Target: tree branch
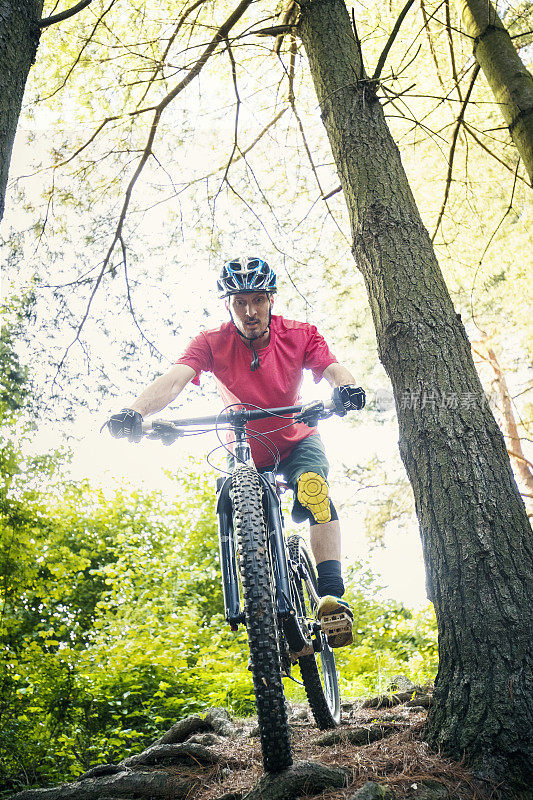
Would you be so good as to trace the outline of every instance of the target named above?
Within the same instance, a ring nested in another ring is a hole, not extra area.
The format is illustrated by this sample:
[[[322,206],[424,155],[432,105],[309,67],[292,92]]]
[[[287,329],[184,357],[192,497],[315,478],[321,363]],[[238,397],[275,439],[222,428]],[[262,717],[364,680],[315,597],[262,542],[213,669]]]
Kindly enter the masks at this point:
[[[238,148],[238,136],[239,116],[241,100],[238,88],[237,73],[237,69],[235,60],[228,37],[227,37],[226,44],[229,59],[230,59],[232,79],[236,101],[236,105],[234,125],[234,133],[232,149],[224,171],[222,179],[213,201],[213,221],[214,223],[215,207],[216,201],[228,176],[229,170],[233,161],[236,152]]]
[[[295,1],[296,0],[288,0],[286,8],[281,21],[281,25],[284,26],[295,25],[297,16],[299,12],[299,8]],[[276,41],[273,49],[276,54],[279,55],[283,40],[286,34],[281,32],[276,38]],[[291,43],[291,53],[292,51],[292,41]]]
[[[483,338],[479,343],[485,352],[484,355],[476,351],[491,367],[495,376],[495,382],[502,406],[502,412],[505,432],[510,441],[507,451],[510,457],[514,460],[519,475],[528,491],[533,491],[533,464],[524,455],[512,405],[512,401],[505,376],[501,368],[495,352],[490,343],[490,339],[486,332],[482,331]]]
[[[425,29],[429,47],[432,58],[435,65],[437,77],[445,95],[446,95],[446,88],[441,74],[440,67],[436,53],[429,23],[430,20],[435,14],[438,9],[435,10],[431,16],[428,16],[425,6],[424,0],[420,0],[420,6],[424,24],[424,29]]]
[[[143,152],[136,169],[127,187],[123,204],[115,232],[90,296],[83,316],[76,330],[76,334],[73,340],[66,349],[56,371],[54,382],[59,374],[70,350],[75,343],[80,340],[81,332],[89,314],[96,293],[108,268],[117,243],[122,242],[122,232],[134,187],[152,152],[152,148],[163,111],[170,103],[201,71],[218,45],[226,39],[231,29],[245,12],[253,0],[242,0],[237,7],[220,27],[200,57],[184,78],[164,97],[156,107],[149,135]]]
[[[85,50],[91,42],[96,30],[104,18],[111,9],[116,1],[117,0],[110,0],[109,4],[97,19],[89,35],[85,40],[77,56],[60,85],[50,94],[42,99],[48,100],[55,96],[66,84],[75,68],[80,61]]]
[[[450,0],[446,0],[445,6],[446,22],[446,30],[451,71],[457,91],[458,97],[462,101],[462,96],[460,84],[458,77],[455,60],[455,56],[452,33],[452,29],[450,13]]]
[[[372,77],[372,81],[379,81],[380,76],[388,54],[394,42],[402,24],[407,14],[414,2],[414,0],[407,0],[407,1],[397,19],[387,42],[382,52],[379,57],[374,73]]]
[[[516,167],[508,164],[486,145],[481,140],[476,134],[473,128],[463,119],[463,126],[475,142],[490,156],[512,173],[516,175]],[[517,179],[521,181],[529,187],[529,182],[518,174]]]
[[[60,22],[73,16],[82,10],[90,4],[93,0],[81,0],[77,4],[70,8],[59,13],[40,20],[38,24],[40,28],[44,28]]]
[[[436,226],[433,234],[430,240],[433,242],[437,234],[443,217],[451,186],[453,167],[453,163],[458,136],[470,97],[472,91],[477,77],[481,68],[477,63],[474,68],[469,86],[463,103],[456,121],[448,159],[448,169],[445,192],[443,202],[439,214]]]
[[[262,36],[272,36],[276,37],[293,31],[293,25],[278,25],[276,26],[272,26],[268,28],[256,30],[252,30],[250,34]]]
[[[168,54],[177,36],[187,17],[197,8],[205,2],[205,0],[197,0],[191,5],[185,9],[168,41],[160,60],[148,82],[145,91],[140,99],[139,104],[143,102],[159,72],[163,69]]]
[[[124,269],[124,275],[126,286],[128,305],[134,323],[139,332],[141,337],[149,346],[153,353],[156,353],[163,358],[165,357],[152,341],[147,338],[138,321],[133,306],[131,294],[131,290],[128,273],[127,262],[127,249],[122,236],[120,236],[120,244],[122,252],[123,265]]]

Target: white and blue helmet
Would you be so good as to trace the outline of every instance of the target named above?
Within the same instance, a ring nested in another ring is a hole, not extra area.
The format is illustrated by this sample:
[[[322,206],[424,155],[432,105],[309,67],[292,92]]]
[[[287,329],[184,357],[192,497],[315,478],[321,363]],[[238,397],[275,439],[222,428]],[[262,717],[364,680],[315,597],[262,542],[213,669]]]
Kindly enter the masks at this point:
[[[276,274],[264,260],[258,257],[240,256],[225,263],[217,283],[219,298],[224,298],[230,295],[247,292],[263,292],[272,293],[277,291]]]

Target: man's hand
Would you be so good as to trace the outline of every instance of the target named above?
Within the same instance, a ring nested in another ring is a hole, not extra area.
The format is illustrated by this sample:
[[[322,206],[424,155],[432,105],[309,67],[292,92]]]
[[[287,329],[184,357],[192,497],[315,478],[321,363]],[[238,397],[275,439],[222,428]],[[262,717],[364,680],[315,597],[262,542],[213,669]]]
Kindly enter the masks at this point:
[[[363,388],[351,385],[344,385],[334,388],[333,393],[333,400],[336,410],[339,415],[344,416],[349,410],[360,410],[365,406],[366,396]]]
[[[107,426],[111,434],[115,438],[122,438],[127,437],[129,441],[137,443],[141,441],[142,437],[142,429],[143,417],[138,412],[131,409],[123,409],[122,411],[112,416],[107,422]]]

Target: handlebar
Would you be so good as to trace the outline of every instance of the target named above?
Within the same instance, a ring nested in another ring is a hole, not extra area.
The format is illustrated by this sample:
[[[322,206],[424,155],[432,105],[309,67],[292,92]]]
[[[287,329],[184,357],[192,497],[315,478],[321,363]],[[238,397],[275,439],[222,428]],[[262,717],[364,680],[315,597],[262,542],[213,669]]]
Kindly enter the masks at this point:
[[[217,415],[171,420],[155,420],[151,422],[143,422],[142,430],[144,435],[151,438],[176,439],[185,434],[184,428],[191,427],[211,427],[215,428],[222,425],[229,425],[235,428],[243,428],[248,421],[264,419],[271,417],[280,417],[298,422],[302,422],[312,427],[316,425],[319,419],[325,419],[335,414],[342,415],[333,400],[326,403],[319,401],[298,405],[265,409],[240,407]]]

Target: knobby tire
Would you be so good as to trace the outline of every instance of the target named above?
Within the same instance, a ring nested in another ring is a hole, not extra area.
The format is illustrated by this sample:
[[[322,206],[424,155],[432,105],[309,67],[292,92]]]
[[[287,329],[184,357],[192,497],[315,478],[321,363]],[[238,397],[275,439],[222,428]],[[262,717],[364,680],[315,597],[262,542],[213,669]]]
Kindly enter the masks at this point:
[[[262,492],[259,476],[253,468],[243,465],[237,468],[232,476],[233,522],[238,545],[239,565],[243,590],[245,620],[248,636],[261,746],[265,771],[270,772],[282,771],[293,763],[290,744],[288,723],[282,682],[277,617],[262,500]]]
[[[319,654],[322,662],[322,675],[318,667],[315,654],[304,655],[298,659],[303,684],[312,713],[318,728],[322,730],[334,728],[340,723],[340,696],[338,684],[338,677],[333,653],[323,636],[323,652]],[[316,591],[318,586],[315,568],[309,555],[299,536],[291,536],[288,541],[290,559],[298,564],[303,563]],[[303,582],[300,578],[294,581],[301,613],[307,617],[314,616],[314,604],[307,600],[304,591]]]

